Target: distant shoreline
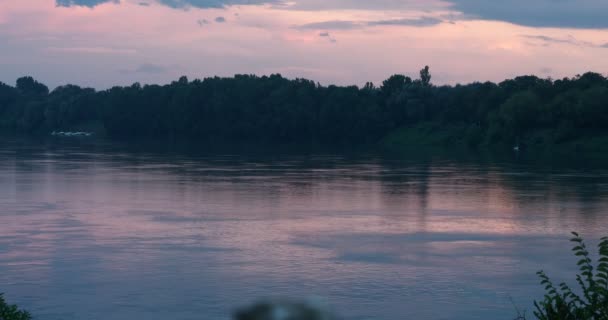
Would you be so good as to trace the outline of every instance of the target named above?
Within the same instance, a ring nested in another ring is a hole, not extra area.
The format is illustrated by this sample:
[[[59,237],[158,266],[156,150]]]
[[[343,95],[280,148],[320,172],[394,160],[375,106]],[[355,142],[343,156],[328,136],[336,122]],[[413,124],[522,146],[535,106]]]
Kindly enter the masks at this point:
[[[51,91],[44,85],[29,77],[18,78],[15,87],[0,83],[0,135],[47,136],[59,132],[78,133],[82,136],[106,137],[118,141],[135,138],[198,142],[203,141],[223,141],[253,144],[351,146],[380,146],[396,150],[409,147],[425,147],[512,150],[516,152],[545,151],[608,153],[608,79],[595,72],[558,80],[544,79],[533,76],[516,77],[496,84],[490,82],[451,86],[432,86],[430,68],[421,69],[419,80],[400,75],[393,75],[379,86],[369,83],[362,87],[322,86],[312,80],[298,79],[290,80],[278,75],[265,76],[239,75],[229,78],[216,77],[190,81],[185,77],[164,86],[135,84],[102,91],[70,85],[62,86]]]

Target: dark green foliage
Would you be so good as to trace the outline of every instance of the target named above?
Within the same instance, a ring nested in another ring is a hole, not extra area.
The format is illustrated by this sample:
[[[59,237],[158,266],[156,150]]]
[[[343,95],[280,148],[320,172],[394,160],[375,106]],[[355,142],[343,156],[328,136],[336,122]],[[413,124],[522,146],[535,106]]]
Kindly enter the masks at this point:
[[[9,305],[5,300],[2,293],[0,296],[0,320],[28,320],[32,319],[31,315],[26,311],[21,310],[15,305]]]
[[[423,86],[429,86],[431,82],[430,82],[432,77],[431,76],[429,69],[430,69],[429,66],[425,66],[420,72],[420,80]]]
[[[256,141],[289,143],[362,144],[390,140],[399,143],[395,137],[421,125],[437,128],[424,134],[430,138],[437,133],[450,133],[449,142],[471,147],[488,146],[511,147],[515,144],[535,147],[561,144],[566,145],[608,136],[608,80],[596,72],[554,81],[533,76],[521,76],[496,84],[490,82],[451,86],[432,86],[430,68],[426,67],[420,70],[420,79],[413,80],[403,75],[393,75],[378,88],[368,82],[362,89],[355,86],[323,86],[306,79],[288,80],[277,74],[268,76],[236,75],[231,78],[214,77],[191,81],[185,77],[166,85],[134,85],[101,91],[69,85],[59,87],[49,93],[48,88],[28,76],[18,79],[15,87],[0,83],[0,131],[14,133],[47,134],[53,131],[70,131],[81,128],[99,128],[113,138],[139,137],[190,140]],[[446,141],[441,136],[426,141]]]
[[[19,92],[24,95],[28,96],[39,97],[43,97],[49,93],[48,87],[38,82],[31,77],[23,77],[16,80],[16,87]]]
[[[574,237],[570,240],[575,244],[573,250],[578,259],[580,274],[576,275],[576,280],[580,287],[578,292],[573,291],[566,283],[560,283],[557,287],[542,270],[537,273],[541,279],[541,284],[545,286],[546,293],[542,302],[535,302],[536,310],[534,314],[539,320],[608,320],[608,237],[602,238],[598,246],[599,250],[599,258],[597,266],[593,265],[589,252],[582,238],[577,233],[573,233]]]

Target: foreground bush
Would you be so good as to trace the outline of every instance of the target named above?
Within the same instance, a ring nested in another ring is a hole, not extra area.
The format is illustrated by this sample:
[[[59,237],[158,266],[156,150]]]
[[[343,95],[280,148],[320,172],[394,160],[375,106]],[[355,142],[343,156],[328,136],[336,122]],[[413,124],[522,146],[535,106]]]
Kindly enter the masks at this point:
[[[2,293],[0,296],[0,320],[28,320],[32,319],[31,315],[26,311],[21,310],[15,305],[9,305],[5,300]]]
[[[268,301],[264,302],[261,302],[249,307],[238,310],[234,315],[234,320],[334,320],[337,318],[328,311],[326,306],[314,301],[306,301],[302,302],[298,301]]]
[[[546,293],[543,301],[534,303],[536,308],[535,315],[539,320],[608,320],[608,237],[602,238],[598,246],[599,250],[599,257],[597,267],[593,265],[589,252],[582,238],[577,233],[573,232],[574,238],[570,239],[575,245],[572,250],[579,259],[578,263],[580,274],[576,274],[576,280],[580,287],[575,293],[567,284],[562,282],[556,287],[547,275],[542,270],[537,273],[541,279],[541,284],[545,286]]]

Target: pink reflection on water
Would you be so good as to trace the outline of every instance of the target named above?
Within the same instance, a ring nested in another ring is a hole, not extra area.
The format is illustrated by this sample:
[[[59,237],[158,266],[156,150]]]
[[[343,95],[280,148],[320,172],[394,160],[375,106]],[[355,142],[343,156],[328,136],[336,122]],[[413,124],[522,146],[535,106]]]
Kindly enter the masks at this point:
[[[221,299],[232,306],[253,296],[317,294],[334,298],[339,306],[356,305],[351,311],[359,314],[385,309],[389,318],[401,312],[395,299],[417,303],[442,300],[442,309],[491,298],[497,309],[511,307],[501,299],[506,293],[530,290],[528,279],[546,258],[561,262],[565,257],[557,255],[568,243],[558,241],[571,229],[599,235],[597,215],[583,216],[580,198],[572,196],[585,178],[574,174],[570,177],[521,172],[518,168],[433,162],[399,164],[374,160],[349,162],[336,157],[318,160],[295,158],[247,161],[235,157],[197,158],[78,151],[8,154],[0,162],[0,244],[3,278],[13,289],[30,282],[42,286],[41,296],[50,296],[69,285],[80,298],[82,314],[95,315],[95,307],[87,306],[88,297],[99,296],[102,301],[115,302],[135,299],[136,314],[142,315],[150,304],[161,299],[169,300],[168,310],[178,305],[184,293],[204,300]],[[590,193],[580,194],[595,206],[606,207],[606,199]],[[57,295],[55,302],[64,306],[69,295]],[[426,316],[442,316],[431,308]],[[522,288],[509,285],[522,282]],[[200,310],[207,308],[192,302]]]

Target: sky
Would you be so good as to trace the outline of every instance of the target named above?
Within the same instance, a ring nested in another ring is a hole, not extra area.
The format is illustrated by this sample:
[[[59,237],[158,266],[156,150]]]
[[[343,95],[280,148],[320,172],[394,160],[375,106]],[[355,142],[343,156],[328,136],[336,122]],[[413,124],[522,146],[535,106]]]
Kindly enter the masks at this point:
[[[569,77],[589,71],[608,74],[608,0],[513,0],[505,1],[483,0],[0,0],[0,81],[12,85],[19,76],[30,75],[52,88],[69,83],[102,89],[116,85],[168,83],[186,74],[190,79],[239,74],[265,75],[279,73],[286,77],[312,79],[322,84],[361,85],[368,81],[378,84],[393,74],[404,74],[415,78],[422,67],[429,64],[435,85],[501,80],[527,74],[556,78]]]

